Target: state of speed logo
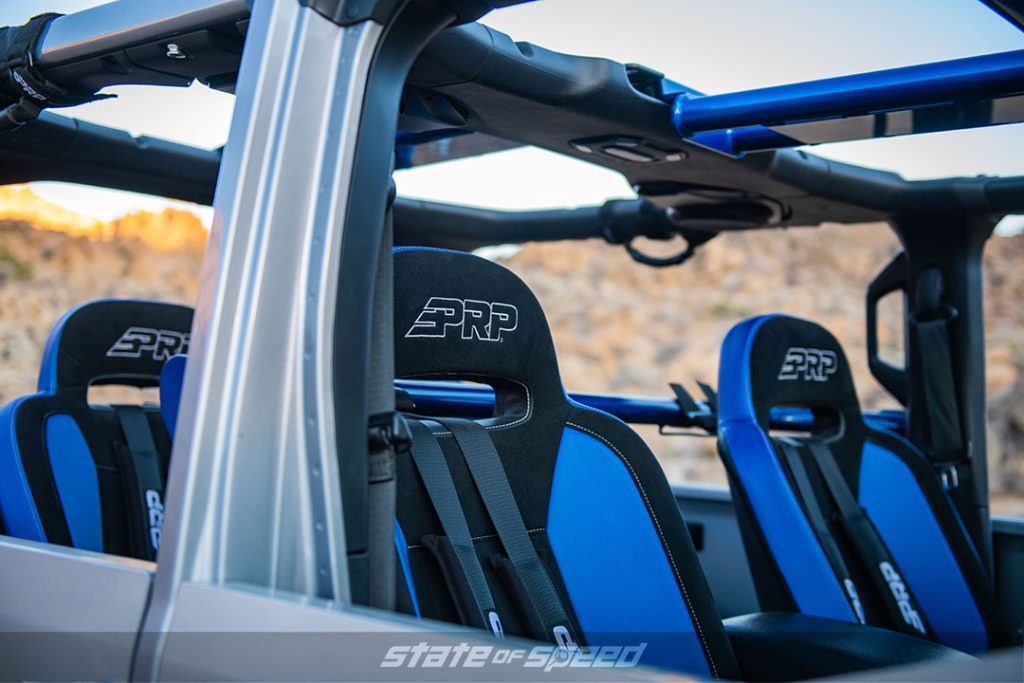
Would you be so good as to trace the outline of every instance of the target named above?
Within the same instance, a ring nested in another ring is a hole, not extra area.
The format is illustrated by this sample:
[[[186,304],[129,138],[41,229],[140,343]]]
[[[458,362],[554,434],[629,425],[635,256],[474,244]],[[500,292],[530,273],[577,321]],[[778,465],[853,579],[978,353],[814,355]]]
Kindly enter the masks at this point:
[[[431,297],[426,303],[409,329],[404,336],[408,338],[445,338],[450,334],[454,334],[465,340],[476,340],[495,342],[501,341],[503,335],[516,330],[518,325],[518,309],[513,305],[504,303],[442,297]]]

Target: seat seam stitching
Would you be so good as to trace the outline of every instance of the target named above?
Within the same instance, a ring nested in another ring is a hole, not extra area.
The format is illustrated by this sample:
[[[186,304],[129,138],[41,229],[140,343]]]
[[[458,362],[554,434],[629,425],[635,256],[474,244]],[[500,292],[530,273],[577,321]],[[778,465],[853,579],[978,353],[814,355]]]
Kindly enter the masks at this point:
[[[472,541],[486,540],[490,539],[499,538],[498,534],[486,534],[484,535],[471,537]],[[541,532],[546,532],[546,528],[542,527],[538,527],[540,528],[528,529],[526,533],[531,534]],[[420,549],[426,547],[422,544],[411,544],[407,546],[409,550]]]

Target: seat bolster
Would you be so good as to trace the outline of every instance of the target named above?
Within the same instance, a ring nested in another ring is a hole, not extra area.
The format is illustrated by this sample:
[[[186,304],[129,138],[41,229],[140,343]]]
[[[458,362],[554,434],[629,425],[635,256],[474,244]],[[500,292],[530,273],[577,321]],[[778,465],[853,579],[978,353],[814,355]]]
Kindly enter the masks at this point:
[[[861,460],[858,485],[858,500],[882,537],[940,642],[967,652],[979,653],[1001,644],[1005,628],[998,607],[987,588],[984,570],[948,497],[923,455],[904,440],[884,432],[869,432]]]
[[[99,483],[95,464],[81,428],[71,415],[58,413],[47,416],[45,424],[45,445],[50,466],[60,503],[74,547],[100,552],[104,550]]]
[[[21,538],[42,542],[47,540],[23,466],[17,437],[16,420],[20,407],[34,396],[27,396],[16,399],[0,410],[0,511],[6,533]]]
[[[736,420],[719,424],[723,458],[738,480],[756,519],[755,526],[761,533],[800,611],[818,616],[850,621],[856,618],[835,574],[777,458],[771,441],[761,428],[751,420]]]
[[[628,624],[632,633],[649,635],[649,646],[642,662],[692,672],[704,670],[717,679],[735,679],[739,672],[700,563],[662,468],[643,440],[625,423],[599,412],[572,405],[569,411],[555,470],[548,521],[548,536],[565,584],[588,643],[593,631]],[[643,576],[642,585],[625,584],[619,591],[608,587],[622,576]]]
[[[180,354],[172,357],[166,361],[161,371],[159,388],[161,413],[168,433],[173,439],[180,407],[181,395],[188,355]]]

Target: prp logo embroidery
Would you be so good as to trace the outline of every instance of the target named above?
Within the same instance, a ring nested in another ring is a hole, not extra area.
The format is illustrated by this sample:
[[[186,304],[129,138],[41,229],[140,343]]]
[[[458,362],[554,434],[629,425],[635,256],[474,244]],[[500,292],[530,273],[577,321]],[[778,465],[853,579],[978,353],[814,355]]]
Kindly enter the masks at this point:
[[[106,353],[107,357],[139,358],[148,353],[156,361],[163,361],[174,355],[187,353],[190,337],[189,333],[133,326],[128,328]]]
[[[154,550],[158,550],[162,531],[162,525],[164,517],[164,509],[159,491],[151,489],[147,489],[145,493],[147,507],[151,546]]]
[[[790,347],[787,351],[777,380],[794,380],[803,379],[809,381],[826,382],[837,370],[838,365],[836,352],[830,350],[798,347]]]
[[[514,305],[502,303],[439,297],[431,297],[405,335],[406,338],[443,338],[449,335],[449,330],[455,331],[463,340],[476,339],[495,342],[501,341],[503,333],[508,333],[518,328],[518,310]]]
[[[13,75],[14,79],[26,94],[37,100],[45,102],[47,101],[46,97],[30,86],[25,80],[23,76],[14,70]]]

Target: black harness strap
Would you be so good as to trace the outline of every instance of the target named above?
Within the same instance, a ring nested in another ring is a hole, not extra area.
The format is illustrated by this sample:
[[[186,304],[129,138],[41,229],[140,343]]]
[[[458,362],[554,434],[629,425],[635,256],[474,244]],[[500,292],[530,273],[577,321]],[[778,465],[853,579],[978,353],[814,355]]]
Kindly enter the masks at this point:
[[[967,458],[961,426],[961,419],[955,386],[949,338],[950,317],[946,315],[931,319],[914,321],[922,364],[927,370],[922,376],[928,432],[928,447],[930,459],[938,466],[961,462]]]
[[[394,530],[397,498],[396,453],[408,446],[408,434],[404,433],[404,420],[395,412],[393,316],[394,286],[392,255],[393,232],[392,191],[389,196],[377,259],[371,318],[372,340],[367,377],[369,424],[367,499],[367,558],[369,573],[367,587],[368,605],[391,612],[397,605],[397,558],[394,546]]]
[[[910,339],[913,344],[911,366],[922,368],[919,388],[910,407],[911,436],[921,444],[928,459],[939,474],[944,488],[950,491],[959,487],[958,467],[968,462],[971,458],[970,443],[964,432],[964,419],[973,406],[961,404],[957,390],[952,345],[952,335],[958,315],[957,309],[942,301],[946,290],[945,278],[939,267],[929,267],[919,274],[915,288],[912,314],[908,316]]]
[[[804,505],[811,526],[818,538],[826,557],[843,585],[845,594],[859,622],[866,623],[863,606],[858,591],[829,526],[810,481],[800,452],[794,444],[784,439],[775,439],[775,443],[780,447],[781,454],[789,469]]]
[[[932,638],[933,634],[889,552],[874,526],[854,497],[828,446],[820,440],[810,439],[805,442],[832,498],[838,509],[843,528],[847,536],[867,566],[868,574],[877,588],[894,628],[907,634]]]
[[[94,92],[75,92],[67,90],[48,79],[36,66],[33,56],[37,51],[39,43],[52,21],[61,15],[54,12],[35,16],[23,26],[11,27],[0,27],[0,133],[12,130],[38,117],[42,110],[51,107],[67,107],[113,96],[99,95]]]
[[[131,547],[134,554],[144,559],[155,560],[159,546],[163,519],[163,497],[164,485],[157,451],[147,416],[143,408],[139,406],[122,405],[113,407],[125,439],[125,447],[117,449],[128,506]]]
[[[409,425],[412,436],[411,455],[450,544],[451,553],[447,553],[447,548],[431,542],[427,542],[439,558],[446,558],[442,563],[444,569],[457,568],[468,587],[468,594],[454,585],[449,586],[463,621],[468,625],[489,630],[500,638],[503,634],[502,625],[473,542],[451,473],[439,444],[430,429],[416,420],[410,420]]]
[[[460,449],[510,562],[521,580],[533,612],[544,629],[544,636],[565,649],[575,647],[578,642],[566,610],[547,571],[534,548],[500,458],[490,437],[481,425],[473,421],[447,418],[435,418],[450,429]]]

